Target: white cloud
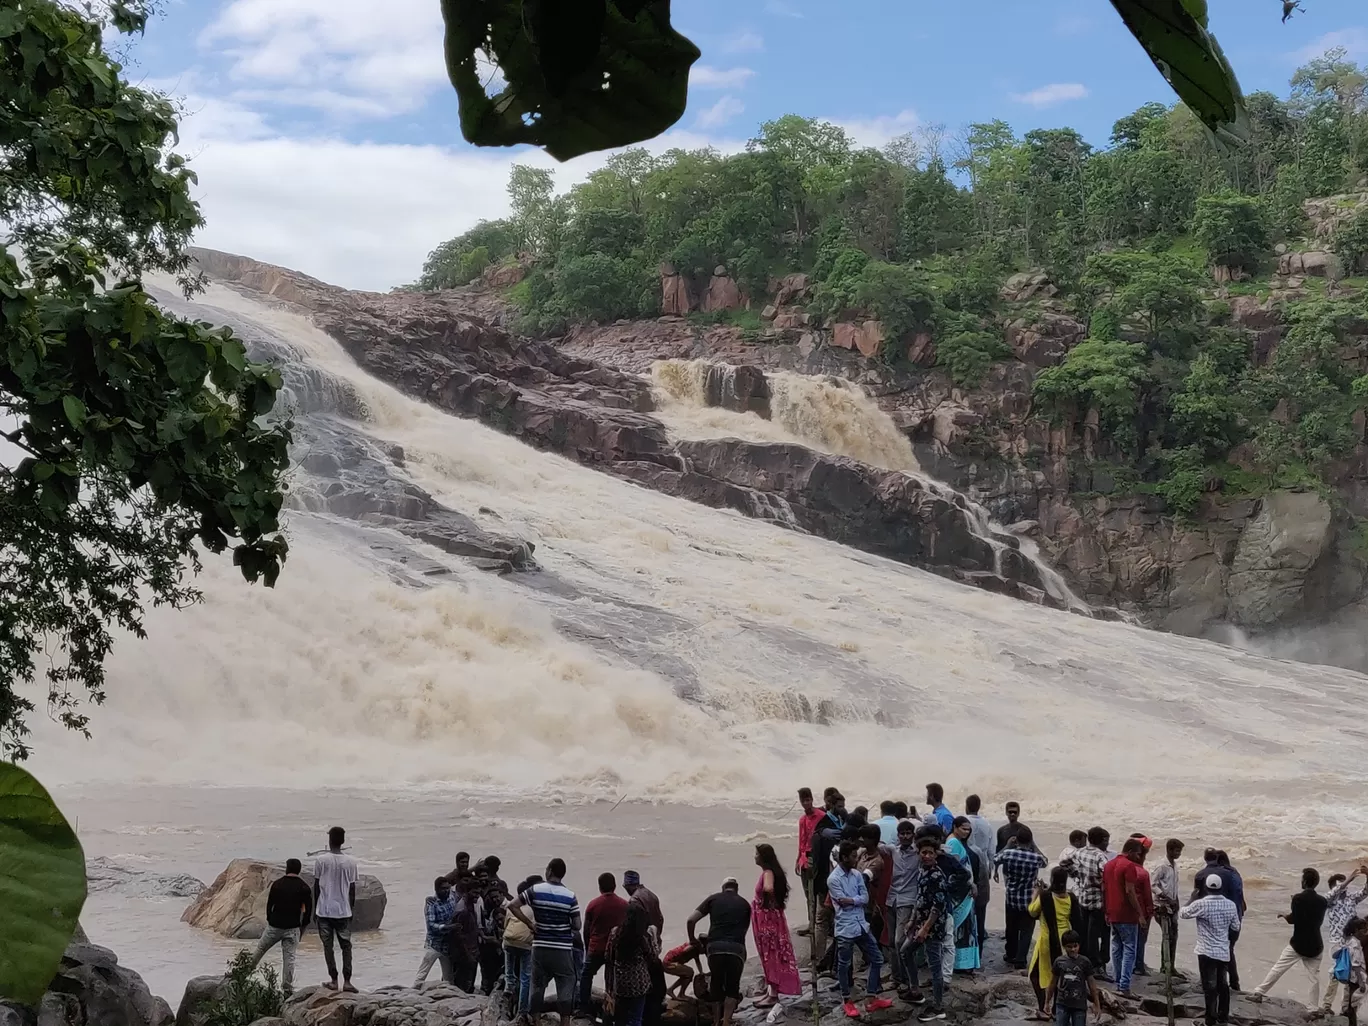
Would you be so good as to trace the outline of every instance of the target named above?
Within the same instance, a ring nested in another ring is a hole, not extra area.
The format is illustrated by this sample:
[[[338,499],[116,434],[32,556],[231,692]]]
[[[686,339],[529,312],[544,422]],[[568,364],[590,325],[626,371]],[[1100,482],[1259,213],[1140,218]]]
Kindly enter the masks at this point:
[[[690,69],[689,82],[691,87],[702,89],[713,89],[726,90],[743,88],[756,73],[753,69],[745,67],[721,69],[705,65],[695,65]]]
[[[795,18],[805,18],[804,14],[785,0],[767,0],[765,7],[767,13],[784,17]]]
[[[696,126],[705,129],[719,127],[743,113],[745,109],[744,105],[738,98],[729,95],[721,98],[715,104],[699,113],[695,121]]]
[[[270,95],[279,102],[314,107],[342,115],[379,117],[414,110],[446,80],[442,51],[443,26],[438,5],[428,0],[386,0],[382,17],[376,17],[373,0],[231,0],[200,36],[201,47],[229,57],[229,76],[258,98]]]
[[[1345,49],[1351,58],[1368,57],[1368,27],[1350,27],[1329,32],[1297,51],[1292,55],[1298,63],[1304,63],[1321,56],[1329,50],[1341,47]]]
[[[921,122],[916,112],[910,109],[905,109],[897,114],[861,119],[829,119],[844,129],[858,145],[881,148],[893,139],[917,128]]]
[[[296,269],[341,286],[382,291],[415,279],[428,252],[443,241],[465,231],[482,218],[496,218],[507,214],[506,182],[512,163],[526,163],[555,169],[558,189],[566,189],[603,164],[609,154],[590,154],[559,165],[540,151],[348,142],[331,136],[289,137],[271,131],[256,112],[233,102],[191,95],[180,102],[185,112],[180,145],[200,179],[195,193],[207,222],[195,239],[197,245],[243,254]],[[743,150],[745,141],[677,129],[644,144],[652,152],[713,147],[724,153]]]
[[[1066,102],[1084,99],[1090,94],[1084,85],[1077,83],[1055,83],[1040,87],[1029,92],[1011,94],[1011,99],[1015,102],[1029,105],[1038,108],[1045,108]]]
[[[721,48],[722,52],[735,54],[739,53],[758,52],[766,49],[763,37],[757,33],[749,30],[744,30],[723,44]]]

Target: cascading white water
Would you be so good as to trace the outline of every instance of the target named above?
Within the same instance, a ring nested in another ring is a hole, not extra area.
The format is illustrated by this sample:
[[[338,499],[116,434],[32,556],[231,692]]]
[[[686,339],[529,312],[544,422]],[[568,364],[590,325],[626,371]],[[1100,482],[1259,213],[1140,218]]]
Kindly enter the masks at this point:
[[[405,451],[408,473],[438,498],[494,529],[532,540],[544,572],[492,579],[434,552],[452,571],[422,588],[381,532],[316,513],[292,512],[287,523],[293,551],[275,591],[245,586],[226,559],[208,559],[201,607],[149,612],[147,641],[121,638],[109,663],[108,703],[92,713],[93,743],[40,722],[35,769],[50,783],[88,780],[404,788],[447,782],[488,791],[643,796],[700,803],[783,793],[799,783],[839,782],[856,794],[877,796],[937,778],[955,793],[1011,794],[1042,819],[1152,824],[1345,848],[1368,836],[1368,813],[1358,800],[1368,778],[1357,735],[1365,679],[1344,670],[1274,662],[1206,643],[1058,613],[961,586],[881,558],[636,487],[431,408],[369,378],[309,322],[216,287],[188,310],[209,321],[237,320],[287,344],[305,364],[354,388],[363,421],[342,425]]]
[[[765,442],[797,442],[820,451],[847,456],[873,466],[908,473],[947,497],[957,494],[968,514],[973,533],[993,548],[996,572],[1002,575],[1004,554],[1015,547],[1036,569],[1047,592],[1063,607],[1082,614],[1091,614],[1090,606],[1075,594],[1061,575],[1040,558],[1038,548],[1026,538],[1008,542],[1005,530],[991,518],[986,509],[947,485],[924,475],[908,439],[887,413],[856,384],[841,380],[777,371],[765,372],[771,391],[771,419],[715,407],[707,384],[720,365],[703,360],[663,360],[652,365],[652,380],[662,419],[678,438],[698,439],[727,436]]]

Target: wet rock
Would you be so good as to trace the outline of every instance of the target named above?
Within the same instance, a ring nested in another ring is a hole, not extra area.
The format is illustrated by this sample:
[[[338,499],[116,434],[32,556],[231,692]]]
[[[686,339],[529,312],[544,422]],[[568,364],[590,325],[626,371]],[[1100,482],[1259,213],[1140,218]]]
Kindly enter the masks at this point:
[[[1300,605],[1308,575],[1326,552],[1331,538],[1332,511],[1325,499],[1316,492],[1284,492],[1272,493],[1263,499],[1258,513],[1244,528],[1232,562],[1229,587],[1231,619],[1237,624],[1250,627],[1265,627],[1278,621]]]
[[[185,874],[162,875],[129,869],[106,857],[98,856],[87,861],[87,886],[91,893],[114,891],[139,897],[195,897],[205,889],[204,882]],[[80,936],[84,939],[83,931]]]
[[[492,999],[479,995],[468,995],[448,984],[433,981],[418,989],[392,986],[357,994],[330,991],[320,987],[308,987],[297,992],[285,1003],[281,1017],[288,1026],[391,1026],[402,1023],[406,1026],[473,1026],[480,1021]]]
[[[271,884],[284,875],[284,866],[250,859],[235,859],[182,915],[182,921],[201,929],[211,930],[223,936],[238,939],[257,939],[264,933],[267,892]],[[380,928],[387,901],[383,885],[375,876],[362,875],[358,878],[352,928],[356,933]],[[300,876],[311,889],[313,885],[311,870],[307,868]]]

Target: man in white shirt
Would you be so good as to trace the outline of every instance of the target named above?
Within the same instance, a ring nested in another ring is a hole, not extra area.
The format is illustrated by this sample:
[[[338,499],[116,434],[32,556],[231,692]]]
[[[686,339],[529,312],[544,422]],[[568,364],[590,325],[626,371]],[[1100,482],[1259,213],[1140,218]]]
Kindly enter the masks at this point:
[[[340,826],[329,829],[329,851],[317,857],[314,869],[314,911],[330,981],[322,985],[335,992],[338,988],[338,972],[334,954],[334,938],[341,949],[343,990],[354,993],[358,990],[352,983],[352,948],[350,927],[354,908],[358,866],[356,860],[342,851],[346,833]]]

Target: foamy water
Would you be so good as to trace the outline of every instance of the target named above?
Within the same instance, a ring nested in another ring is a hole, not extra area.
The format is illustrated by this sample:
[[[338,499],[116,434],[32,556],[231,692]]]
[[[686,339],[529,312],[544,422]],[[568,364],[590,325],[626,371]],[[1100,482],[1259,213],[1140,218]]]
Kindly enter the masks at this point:
[[[663,360],[652,366],[653,391],[660,406],[659,416],[678,438],[738,437],[756,441],[797,442],[824,452],[847,456],[876,467],[913,473],[921,472],[909,440],[871,398],[857,386],[837,379],[808,376],[785,371],[765,371],[771,394],[771,419],[706,406],[705,383],[709,362],[700,360]]]
[[[295,513],[289,519],[292,553],[276,590],[247,587],[225,559],[207,562],[202,607],[149,612],[147,642],[120,641],[109,663],[108,703],[93,714],[93,743],[41,727],[35,768],[48,780],[433,789],[456,785],[469,793],[631,795],[698,803],[789,795],[796,783],[839,784],[853,794],[912,793],[933,777],[957,795],[975,789],[991,804],[1017,797],[1048,821],[1130,823],[1161,833],[1185,831],[1335,853],[1368,840],[1362,719],[1365,678],[1347,671],[1271,660],[1210,644],[1062,614],[959,586],[915,569],[721,511],[683,503],[532,449],[474,422],[452,418],[369,378],[308,321],[213,287],[197,306],[208,321],[220,310],[285,337],[314,364],[352,382],[371,435],[404,446],[413,479],[453,507],[533,542],[545,575],[496,579],[454,565],[453,579],[423,589],[397,583],[385,561],[328,518]]]

